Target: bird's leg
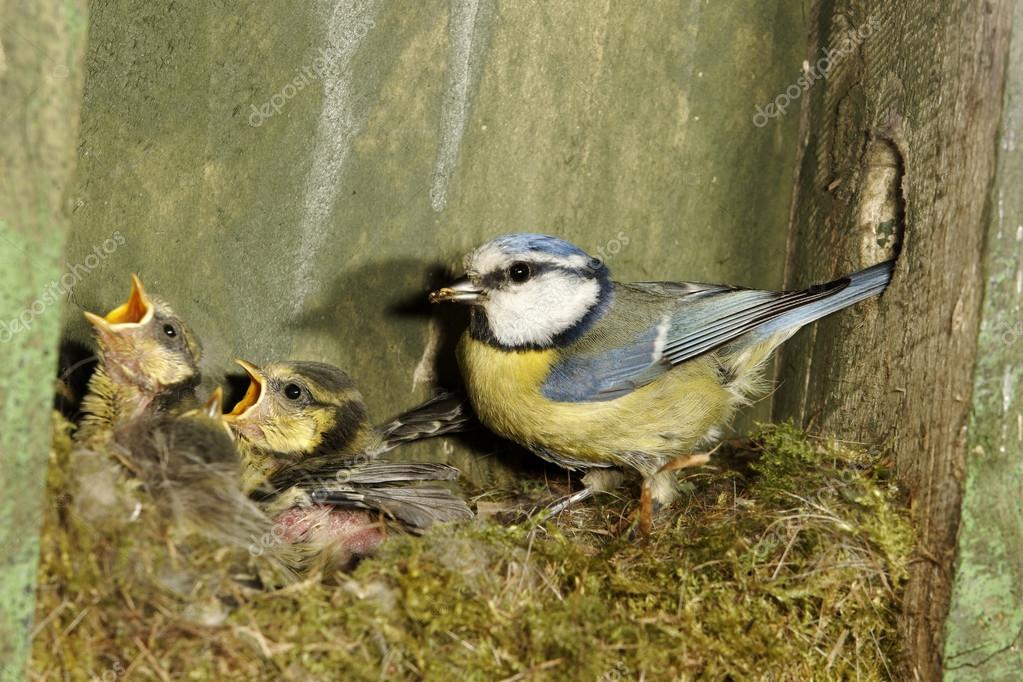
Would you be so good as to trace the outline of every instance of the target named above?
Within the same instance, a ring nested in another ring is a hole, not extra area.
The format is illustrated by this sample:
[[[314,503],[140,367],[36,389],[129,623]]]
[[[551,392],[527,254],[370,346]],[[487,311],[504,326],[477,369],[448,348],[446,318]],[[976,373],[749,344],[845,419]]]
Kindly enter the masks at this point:
[[[652,530],[655,498],[662,505],[669,502],[674,495],[675,482],[674,477],[667,475],[679,470],[703,465],[709,462],[713,450],[707,453],[699,453],[680,456],[670,460],[662,466],[652,475],[644,478],[641,487],[639,522],[639,529],[642,534],[649,534]]]
[[[559,514],[571,506],[601,492],[609,492],[620,486],[624,478],[622,471],[615,468],[596,468],[589,471],[582,477],[583,489],[567,496],[545,508],[545,513],[549,517]]]

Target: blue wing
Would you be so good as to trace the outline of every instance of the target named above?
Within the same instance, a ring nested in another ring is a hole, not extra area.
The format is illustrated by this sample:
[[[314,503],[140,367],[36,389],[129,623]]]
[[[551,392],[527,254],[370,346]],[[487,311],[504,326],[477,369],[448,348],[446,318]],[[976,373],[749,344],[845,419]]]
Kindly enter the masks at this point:
[[[578,342],[567,349],[549,373],[541,389],[548,399],[566,402],[603,401],[618,398],[658,378],[674,366],[713,351],[743,336],[755,343],[783,330],[795,329],[884,290],[890,280],[894,262],[888,261],[847,277],[797,292],[776,292],[689,283],[644,283],[616,286],[611,312]]]

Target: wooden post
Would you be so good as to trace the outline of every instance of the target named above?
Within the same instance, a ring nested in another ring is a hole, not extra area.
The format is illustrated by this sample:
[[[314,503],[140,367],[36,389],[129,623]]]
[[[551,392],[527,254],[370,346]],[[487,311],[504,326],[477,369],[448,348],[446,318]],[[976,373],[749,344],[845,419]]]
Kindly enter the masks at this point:
[[[1023,173],[1023,3],[1017,2],[1000,132],[997,145],[998,163],[986,220],[986,243],[983,267],[985,285],[968,438],[965,485],[952,604],[947,622],[944,663],[946,681],[1016,679],[1023,668],[1023,423],[1020,382],[1023,377]]]
[[[31,628],[45,474],[50,444],[55,368],[63,299],[64,247],[68,224],[64,196],[74,168],[82,82],[85,27],[85,0],[0,0],[0,365],[4,373],[0,395],[0,603],[0,680],[22,679]]]
[[[810,15],[815,37],[807,60],[813,62],[830,50],[841,58],[804,101],[802,148],[792,220],[788,269],[791,286],[827,278],[880,260],[901,243],[901,253],[892,286],[882,299],[826,321],[787,344],[780,368],[781,387],[775,402],[775,417],[795,416],[826,433],[879,446],[892,456],[899,476],[909,490],[919,538],[900,623],[905,646],[904,679],[938,679],[958,528],[982,288],[982,254],[990,186],[995,172],[995,144],[1003,99],[1012,10],[1011,1],[938,3],[917,0],[895,3],[855,0],[816,3]],[[864,38],[847,50],[842,47],[850,36]]]

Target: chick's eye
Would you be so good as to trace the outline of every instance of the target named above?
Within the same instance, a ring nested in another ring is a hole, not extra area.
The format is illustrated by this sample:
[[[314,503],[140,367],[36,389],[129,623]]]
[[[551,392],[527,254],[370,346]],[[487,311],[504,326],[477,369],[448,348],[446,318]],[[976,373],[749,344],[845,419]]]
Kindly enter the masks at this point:
[[[285,386],[284,391],[285,396],[290,400],[296,400],[301,397],[302,391],[298,385],[294,383],[290,383]]]
[[[175,338],[178,332],[175,327],[171,324],[164,324],[163,330],[166,336],[171,338]]]
[[[522,283],[528,280],[531,275],[531,271],[529,265],[523,262],[514,262],[509,269],[509,276],[512,281],[518,283]]]

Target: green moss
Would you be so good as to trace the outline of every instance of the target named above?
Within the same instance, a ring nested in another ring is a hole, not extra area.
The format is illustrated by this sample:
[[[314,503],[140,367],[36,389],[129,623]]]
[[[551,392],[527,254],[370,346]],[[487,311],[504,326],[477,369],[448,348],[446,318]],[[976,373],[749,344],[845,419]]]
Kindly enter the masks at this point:
[[[366,679],[586,679],[680,678],[736,679],[887,678],[896,648],[894,622],[913,538],[899,493],[873,455],[805,435],[790,426],[765,426],[751,448],[720,453],[716,465],[690,474],[688,495],[648,539],[618,530],[622,518],[635,507],[631,500],[607,499],[538,526],[526,520],[505,526],[491,519],[460,527],[437,527],[423,537],[395,536],[377,554],[334,582],[315,578],[275,591],[234,591],[230,614],[216,626],[199,625],[194,601],[154,599],[147,593],[128,595],[111,587],[109,575],[69,575],[53,551],[44,552],[38,619],[43,620],[64,601],[73,602],[39,629],[32,668],[39,674],[78,661],[84,675],[100,675],[115,664],[142,673],[194,679]],[[60,526],[48,528],[47,548],[68,538]],[[79,608],[93,610],[74,624]]]

